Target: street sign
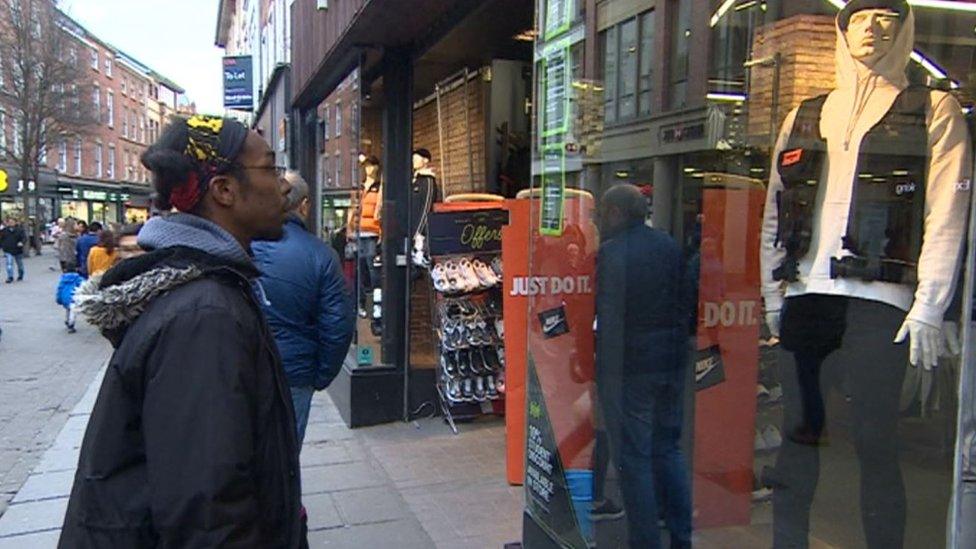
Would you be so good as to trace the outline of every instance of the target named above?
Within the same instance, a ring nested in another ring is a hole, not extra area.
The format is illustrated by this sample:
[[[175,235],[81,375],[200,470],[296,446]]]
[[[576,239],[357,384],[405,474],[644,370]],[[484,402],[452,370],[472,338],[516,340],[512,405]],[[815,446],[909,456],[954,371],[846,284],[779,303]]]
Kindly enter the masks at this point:
[[[252,60],[252,56],[228,56],[223,59],[224,107],[228,109],[250,111],[254,109]]]

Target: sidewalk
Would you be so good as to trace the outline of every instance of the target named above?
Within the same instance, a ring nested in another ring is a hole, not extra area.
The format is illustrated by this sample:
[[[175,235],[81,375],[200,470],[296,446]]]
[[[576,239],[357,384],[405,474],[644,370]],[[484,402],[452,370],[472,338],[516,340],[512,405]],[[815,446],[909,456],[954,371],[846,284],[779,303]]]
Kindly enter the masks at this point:
[[[345,427],[326,393],[318,393],[314,400],[302,455],[303,499],[309,513],[309,546],[336,548],[498,548],[521,537],[522,490],[505,484],[504,425],[499,421],[462,426],[462,434],[455,437],[439,418],[352,431]],[[101,380],[101,373],[69,416],[68,421],[0,519],[0,549],[44,549],[56,547],[83,435]]]

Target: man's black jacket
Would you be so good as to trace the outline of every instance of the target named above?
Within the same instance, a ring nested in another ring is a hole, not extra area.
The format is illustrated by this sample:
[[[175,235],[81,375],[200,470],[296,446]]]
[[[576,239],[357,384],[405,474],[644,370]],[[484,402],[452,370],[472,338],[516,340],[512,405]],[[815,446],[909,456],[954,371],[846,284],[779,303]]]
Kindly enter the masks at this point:
[[[23,253],[26,240],[26,234],[22,227],[16,227],[3,227],[0,231],[0,248],[3,252],[16,255]]]
[[[250,265],[232,264],[189,248],[166,248],[123,263],[109,271],[102,281],[79,289],[77,305],[115,346],[86,434],[60,541],[61,548],[212,547],[292,548],[301,546],[299,468],[294,413],[277,352],[249,282],[257,274]]]

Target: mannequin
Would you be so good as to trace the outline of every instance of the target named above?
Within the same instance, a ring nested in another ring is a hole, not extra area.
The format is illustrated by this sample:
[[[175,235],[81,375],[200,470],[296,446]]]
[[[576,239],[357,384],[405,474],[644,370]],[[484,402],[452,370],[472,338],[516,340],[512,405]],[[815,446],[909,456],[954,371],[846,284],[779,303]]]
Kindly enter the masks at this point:
[[[411,189],[409,226],[413,241],[413,247],[412,260],[415,265],[426,267],[429,263],[425,250],[425,235],[428,216],[433,207],[433,204],[442,200],[440,190],[434,173],[429,166],[432,160],[432,154],[426,149],[421,148],[413,151],[412,162],[414,173]]]
[[[786,118],[775,149],[763,225],[762,256],[763,294],[770,330],[781,337],[784,352],[785,441],[777,460],[774,499],[774,547],[807,547],[809,515],[819,474],[819,446],[826,443],[826,412],[821,388],[829,374],[844,377],[848,386],[853,436],[861,471],[861,504],[863,525],[869,547],[902,547],[907,503],[897,454],[898,399],[907,364],[935,368],[944,349],[943,318],[954,293],[965,230],[969,193],[970,139],[959,103],[947,93],[909,85],[905,72],[914,41],[914,14],[905,0],[851,0],[837,16],[837,88],[828,95],[806,101]]]
[[[348,232],[352,238],[357,238],[359,254],[358,268],[360,269],[362,285],[359,294],[359,315],[366,318],[367,293],[374,290],[380,286],[380,269],[374,264],[379,254],[379,245],[382,234],[382,226],[381,217],[383,194],[380,163],[376,157],[360,155],[360,162],[363,168],[364,178],[357,208],[350,212],[348,223],[350,228]],[[374,317],[380,316],[381,311],[374,311]]]

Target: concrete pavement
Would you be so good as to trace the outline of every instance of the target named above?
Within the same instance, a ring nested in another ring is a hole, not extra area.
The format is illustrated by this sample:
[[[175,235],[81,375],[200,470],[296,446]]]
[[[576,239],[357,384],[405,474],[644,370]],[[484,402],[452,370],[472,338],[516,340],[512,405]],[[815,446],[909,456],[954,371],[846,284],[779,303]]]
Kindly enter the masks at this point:
[[[3,332],[0,342],[0,515],[4,514],[7,504],[27,478],[68,419],[69,414],[110,354],[111,347],[92,327],[79,325],[78,334],[68,334],[63,324],[64,310],[54,302],[55,289],[60,275],[53,252],[48,248],[43,256],[26,258],[25,263],[27,274],[24,282],[4,284],[5,275],[0,277],[0,328]]]
[[[521,490],[504,485],[504,430],[498,422],[470,426],[456,437],[437,419],[358,430],[347,429],[326,393],[315,395],[302,456],[303,499],[309,514],[310,547],[347,548],[498,548],[520,537]],[[100,375],[71,413],[58,436],[13,499],[6,514],[0,518],[0,549],[46,549],[56,547],[85,427],[100,385]]]

